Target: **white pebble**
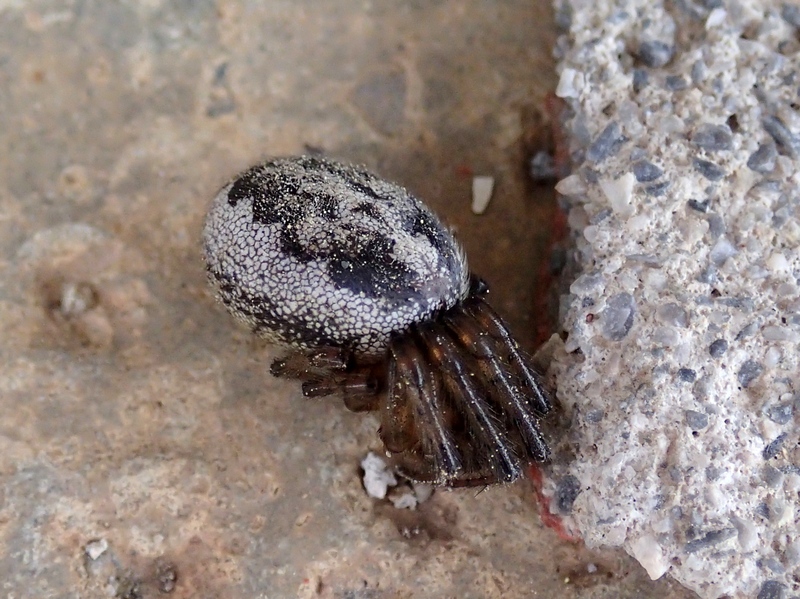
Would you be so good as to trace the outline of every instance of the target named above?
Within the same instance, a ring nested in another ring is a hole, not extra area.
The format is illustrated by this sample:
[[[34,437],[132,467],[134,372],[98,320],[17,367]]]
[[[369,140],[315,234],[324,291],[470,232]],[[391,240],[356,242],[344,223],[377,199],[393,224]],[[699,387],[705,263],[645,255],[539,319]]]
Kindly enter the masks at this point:
[[[669,568],[669,561],[664,554],[660,545],[652,535],[646,534],[633,541],[630,546],[630,553],[645,569],[652,580],[660,578]]]
[[[381,499],[385,498],[389,487],[397,485],[397,480],[394,475],[388,467],[384,459],[370,451],[362,461],[361,466],[364,471],[363,483],[366,491],[369,496],[377,499]]]
[[[487,207],[492,196],[494,185],[494,178],[490,176],[474,176],[472,183],[472,210],[474,214],[483,214]]]
[[[601,189],[608,200],[614,212],[623,217],[627,217],[632,215],[634,211],[632,204],[631,206],[632,195],[635,179],[633,173],[629,172],[617,179],[601,179],[599,182]]]
[[[109,546],[107,539],[100,539],[89,542],[85,547],[85,552],[89,557],[93,561],[97,560],[102,554],[106,552]]]
[[[566,68],[561,74],[558,85],[556,89],[556,96],[563,98],[575,98],[579,97],[580,91],[584,86],[584,75],[577,70]]]

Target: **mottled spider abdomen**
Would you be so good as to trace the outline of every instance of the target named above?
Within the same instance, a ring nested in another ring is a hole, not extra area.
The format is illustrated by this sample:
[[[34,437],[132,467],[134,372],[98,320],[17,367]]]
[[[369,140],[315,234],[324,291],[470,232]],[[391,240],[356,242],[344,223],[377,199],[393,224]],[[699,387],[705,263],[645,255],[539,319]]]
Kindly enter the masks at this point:
[[[247,170],[218,193],[208,215],[204,232],[204,248],[209,278],[231,313],[271,341],[302,348],[336,346],[376,357],[386,349],[390,335],[458,303],[468,292],[468,269],[463,252],[446,228],[423,204],[403,188],[383,180],[365,170],[316,156],[274,159]]]
[[[530,462],[547,460],[549,451],[537,423],[550,409],[549,398],[505,324],[487,303],[485,284],[470,275],[463,252],[450,233],[426,207],[404,189],[359,168],[316,157],[275,159],[250,169],[222,189],[213,202],[204,231],[204,249],[210,281],[229,311],[264,337],[291,347],[290,353],[270,365],[273,375],[303,380],[303,393],[310,397],[340,394],[350,411],[378,411],[380,422],[379,435],[400,473],[413,480],[457,487],[516,481]]]

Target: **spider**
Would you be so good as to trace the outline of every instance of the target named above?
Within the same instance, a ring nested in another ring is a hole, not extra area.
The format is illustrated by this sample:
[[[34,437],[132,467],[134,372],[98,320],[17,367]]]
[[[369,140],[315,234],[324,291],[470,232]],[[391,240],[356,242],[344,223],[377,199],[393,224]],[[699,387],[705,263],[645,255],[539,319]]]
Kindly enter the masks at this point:
[[[290,348],[289,353],[273,362],[270,371],[275,376],[300,380],[305,397],[341,396],[348,410],[379,413],[379,436],[399,473],[411,480],[445,486],[480,486],[517,480],[527,464],[549,460],[549,451],[538,422],[552,407],[540,378],[502,320],[487,302],[488,288],[482,280],[470,273],[463,250],[431,211],[406,190],[363,169],[315,156],[274,159],[247,170],[221,190],[211,206],[204,231],[204,251],[209,280],[230,313],[267,339]]]

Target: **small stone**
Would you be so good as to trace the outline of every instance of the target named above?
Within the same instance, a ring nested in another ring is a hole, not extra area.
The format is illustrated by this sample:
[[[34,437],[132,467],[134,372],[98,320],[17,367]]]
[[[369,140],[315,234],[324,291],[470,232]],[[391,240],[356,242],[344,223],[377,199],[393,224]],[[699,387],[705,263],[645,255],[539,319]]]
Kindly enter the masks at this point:
[[[773,116],[767,116],[761,121],[764,128],[774,139],[778,147],[791,157],[795,157],[800,151],[800,140],[794,135],[788,129],[781,119]]]
[[[692,81],[696,84],[701,83],[705,78],[707,74],[707,65],[699,58],[692,66],[691,71],[691,75]]]
[[[617,179],[600,179],[599,184],[601,189],[608,200],[613,211],[618,215],[624,217],[630,217],[633,213],[632,198],[634,183],[634,177],[632,173],[628,172]]]
[[[659,41],[646,41],[639,44],[638,56],[646,66],[657,68],[665,66],[672,58],[674,53],[674,47],[666,43]]]
[[[633,69],[633,75],[632,82],[634,91],[637,93],[644,89],[648,85],[649,81],[649,76],[648,72],[644,69],[640,68]]]
[[[697,375],[695,370],[688,368],[680,368],[678,371],[678,378],[682,381],[692,383],[696,381]]]
[[[369,496],[378,499],[382,499],[386,497],[388,488],[397,485],[397,479],[388,467],[385,461],[380,456],[370,451],[365,458],[361,461],[361,466],[364,471],[363,482],[366,491]]]
[[[685,78],[679,75],[668,75],[665,80],[665,85],[669,90],[674,91],[680,91],[685,89],[688,87],[688,83]]]
[[[771,420],[777,424],[786,424],[791,420],[793,413],[793,403],[790,401],[786,401],[770,406],[767,410],[767,414],[770,420]]]
[[[733,145],[733,139],[731,129],[726,125],[718,125],[706,123],[701,125],[692,136],[691,140],[694,145],[710,152],[728,151],[732,149]]]
[[[686,423],[690,429],[696,431],[701,430],[708,426],[708,415],[704,413],[693,410],[685,410],[685,415]]]
[[[777,156],[777,149],[775,144],[771,142],[769,143],[761,144],[756,151],[753,152],[748,159],[747,164],[748,168],[756,172],[763,173],[771,172],[775,167]]]
[[[693,161],[693,165],[697,171],[707,179],[711,181],[717,181],[721,179],[725,176],[725,171],[718,165],[712,162],[703,159],[695,158]]]
[[[671,302],[660,306],[656,310],[656,315],[660,322],[667,325],[678,326],[684,328],[688,326],[689,319],[686,310],[677,303]]]
[[[554,158],[548,151],[540,150],[530,159],[529,166],[529,171],[531,178],[535,181],[548,181],[557,177],[557,173]]]
[[[703,549],[717,545],[738,535],[736,528],[727,528],[724,529],[708,532],[701,538],[690,541],[685,545],[684,550],[687,553],[693,553]]]
[[[710,260],[717,266],[722,266],[726,261],[737,253],[736,249],[726,238],[722,237],[717,242],[711,250],[709,254]]]
[[[102,554],[106,552],[109,546],[107,539],[99,539],[87,543],[84,549],[88,557],[93,561],[97,560]]]
[[[781,15],[784,20],[791,25],[797,28],[800,28],[800,5],[787,3],[782,5],[781,10]]]
[[[671,181],[664,181],[659,183],[658,183],[645,187],[645,193],[650,196],[655,197],[662,196],[671,185]]]
[[[695,199],[691,199],[686,203],[690,208],[698,212],[707,213],[709,205],[709,199],[701,202]]]
[[[762,373],[763,369],[761,364],[753,360],[747,360],[742,365],[739,370],[737,377],[740,385],[744,388],[746,388]]]
[[[608,124],[587,149],[586,154],[586,159],[592,162],[598,163],[616,154],[626,139],[621,135],[621,131],[618,123],[615,121]]]
[[[661,168],[649,161],[643,159],[633,164],[633,172],[635,177],[638,182],[650,182],[662,176],[663,172]]]
[[[774,580],[768,580],[763,583],[756,598],[759,599],[785,599],[786,595],[786,586],[778,581]]]
[[[632,327],[636,310],[635,309],[635,301],[632,295],[628,293],[620,293],[611,297],[602,313],[602,330],[604,335],[609,339],[613,341],[617,341],[621,340],[628,334]]]
[[[718,358],[724,355],[728,348],[728,344],[726,340],[722,339],[716,339],[709,347],[709,352],[712,357]]]
[[[473,213],[479,215],[484,213],[491,199],[494,187],[494,178],[490,176],[474,176],[472,183],[472,209]]]
[[[580,493],[581,487],[579,479],[572,475],[567,475],[560,480],[557,485],[555,497],[557,507],[560,512],[565,514],[571,512],[574,501]]]
[[[784,443],[787,437],[787,433],[782,433],[766,446],[763,452],[762,456],[764,460],[768,460],[773,458],[778,455],[781,450]]]

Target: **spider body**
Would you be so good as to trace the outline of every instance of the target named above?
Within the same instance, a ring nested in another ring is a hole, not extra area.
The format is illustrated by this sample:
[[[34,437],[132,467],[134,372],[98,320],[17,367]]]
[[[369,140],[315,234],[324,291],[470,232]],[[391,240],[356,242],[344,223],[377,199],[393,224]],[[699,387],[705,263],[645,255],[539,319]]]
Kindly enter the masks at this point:
[[[549,453],[537,423],[551,407],[540,381],[499,316],[487,305],[485,284],[469,273],[465,255],[455,240],[434,214],[409,192],[362,169],[317,157],[278,158],[249,169],[223,188],[212,203],[204,230],[204,250],[209,280],[230,312],[260,335],[291,350],[271,365],[273,375],[303,380],[303,393],[309,397],[340,394],[351,411],[377,411],[381,422],[379,434],[400,472],[409,478],[441,485],[465,486],[514,481],[527,463],[547,460]]]

